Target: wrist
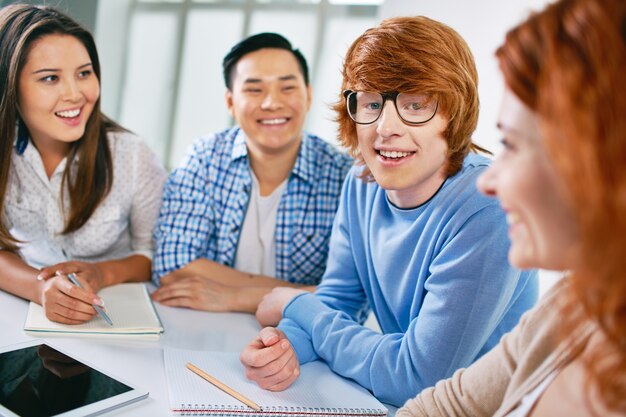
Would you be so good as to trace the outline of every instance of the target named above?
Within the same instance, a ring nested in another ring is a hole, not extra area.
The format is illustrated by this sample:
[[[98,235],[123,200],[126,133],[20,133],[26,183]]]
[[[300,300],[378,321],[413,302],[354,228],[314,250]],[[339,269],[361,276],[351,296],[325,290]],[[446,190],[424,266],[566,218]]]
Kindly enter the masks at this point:
[[[114,284],[115,278],[112,269],[107,267],[105,263],[94,263],[93,266],[97,269],[98,273],[96,275],[98,278],[98,282],[95,283],[98,288],[95,290],[97,291],[102,288],[110,286]]]
[[[232,306],[231,311],[236,311],[254,314],[256,311],[264,295],[270,292],[272,290],[262,287],[239,287],[234,290],[231,305]]]
[[[38,280],[37,278],[38,272],[37,270],[37,274],[34,278],[36,284],[33,288],[34,293],[29,298],[33,301],[43,306],[44,300],[45,280]]]

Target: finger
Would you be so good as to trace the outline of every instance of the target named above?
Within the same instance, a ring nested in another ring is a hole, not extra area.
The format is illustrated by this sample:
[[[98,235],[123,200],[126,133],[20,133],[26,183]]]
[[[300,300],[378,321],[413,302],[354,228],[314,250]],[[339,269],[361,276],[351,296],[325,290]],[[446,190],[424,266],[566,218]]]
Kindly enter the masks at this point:
[[[78,310],[71,309],[61,305],[54,306],[54,311],[47,315],[49,319],[54,320],[52,317],[56,317],[57,321],[61,321],[70,324],[74,324],[83,323],[90,320],[97,314],[92,307],[93,314],[86,312]]]
[[[60,323],[73,325],[77,324],[81,324],[93,318],[93,316],[86,316],[78,315],[74,317],[70,317],[73,315],[67,312],[67,316],[63,314],[59,311],[55,311],[51,312],[46,311],[46,316],[49,320]]]
[[[42,280],[46,280],[56,276],[56,268],[52,267],[44,267],[46,268],[42,268],[37,276],[37,280],[42,281]]]
[[[267,388],[266,387],[267,390],[276,392],[285,390],[287,388],[298,378],[300,374],[300,370],[297,366],[291,373],[291,375],[281,382]]]
[[[276,360],[285,353],[286,350],[290,348],[290,345],[286,338],[283,343],[275,343],[274,345],[267,347],[259,337],[259,340],[256,349],[251,349],[247,352],[246,361],[247,365],[252,368],[260,368]]]
[[[76,299],[69,297],[56,289],[57,288],[53,287],[44,293],[43,305],[46,315],[50,320],[57,321],[69,324],[77,324],[91,319],[96,313],[92,306],[84,303]]]
[[[161,285],[168,285],[173,283],[180,279],[180,277],[178,277],[174,274],[176,273],[171,273],[161,277],[160,282]]]
[[[73,318],[86,319],[85,315],[92,316],[97,313],[91,303],[86,303],[76,298],[61,294],[57,298],[53,304],[49,304],[49,307],[52,308],[64,317]]]
[[[282,387],[286,388],[290,383],[294,381],[299,373],[299,366],[295,356],[291,356],[287,362],[275,373],[266,377],[262,377],[259,375],[254,375],[251,379],[257,383],[261,388],[269,390],[274,389],[278,390]]]
[[[57,275],[68,275],[69,273],[73,273],[77,275],[82,272],[83,272],[83,268],[81,268],[79,264],[75,263],[66,262],[66,263],[57,264],[55,267],[56,269],[55,271]],[[83,283],[81,280],[81,284]]]
[[[252,380],[258,381],[274,377],[274,382],[266,384],[269,386],[276,384],[276,380],[283,381],[287,376],[281,377],[281,373],[284,374],[285,368],[289,366],[290,371],[293,370],[294,365],[297,365],[297,359],[295,359],[295,353],[292,349],[288,349],[280,356],[275,360],[261,367],[253,368],[249,368],[245,371],[248,378]],[[290,366],[288,365],[290,362],[294,362]]]
[[[188,298],[170,298],[158,302],[162,305],[170,307],[193,308],[193,301]]]
[[[154,300],[161,302],[169,299],[183,297],[189,297],[194,296],[195,292],[190,286],[183,284],[177,283],[167,287],[162,287],[156,290],[152,295]]]
[[[57,303],[69,308],[73,308],[77,309],[84,304],[89,306],[92,311],[91,304],[95,304],[104,307],[103,301],[95,294],[83,288],[80,288],[63,277],[57,277],[53,286],[67,297],[60,297]],[[84,307],[79,310],[84,311]]]
[[[253,359],[258,351],[266,348],[261,340],[258,335],[252,340],[247,345],[240,354],[240,362],[247,368],[252,366]]]
[[[283,335],[279,330],[274,327],[265,327],[259,332],[259,337],[265,346],[271,346],[275,344],[280,340]]]

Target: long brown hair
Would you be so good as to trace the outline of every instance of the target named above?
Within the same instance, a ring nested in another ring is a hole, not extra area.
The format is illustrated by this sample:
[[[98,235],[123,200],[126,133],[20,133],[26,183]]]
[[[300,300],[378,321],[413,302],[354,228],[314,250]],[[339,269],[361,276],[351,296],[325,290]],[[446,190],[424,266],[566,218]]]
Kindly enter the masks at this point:
[[[474,60],[469,47],[460,35],[447,25],[422,16],[412,17],[397,17],[384,20],[378,26],[369,29],[354,41],[346,53],[344,64],[342,89],[356,89],[382,92],[397,91],[430,93],[438,99],[439,111],[449,119],[444,135],[448,145],[448,158],[447,175],[453,175],[459,171],[467,154],[472,150],[488,152],[472,142],[471,136],[477,125],[479,111],[478,78]],[[349,118],[344,97],[340,93],[340,100],[334,105],[339,125],[339,140],[359,162],[364,162],[358,152],[358,142],[355,123]]]
[[[18,89],[20,73],[25,64],[33,42],[52,33],[73,36],[83,44],[89,55],[95,73],[99,83],[101,78],[100,66],[95,43],[91,34],[68,16],[50,7],[20,4],[6,6],[0,10],[0,209],[0,250],[16,250],[18,241],[11,235],[4,222],[4,209],[17,126],[17,136],[28,139],[28,130],[18,113]],[[84,225],[110,190],[113,180],[112,158],[106,137],[109,130],[122,130],[122,128],[102,114],[99,97],[87,122],[83,137],[70,145],[70,150],[67,156],[68,163],[63,174],[62,190],[67,186],[70,202],[69,214],[66,218],[64,233],[69,233],[77,230]],[[70,178],[70,168],[77,157],[78,159],[77,175],[74,179]]]
[[[626,2],[622,0],[563,0],[548,7],[508,33],[505,43],[496,53],[507,85],[523,102],[537,113],[542,122],[544,141],[552,159],[567,188],[571,202],[576,209],[577,221],[580,237],[578,261],[572,269],[568,308],[562,311],[567,315],[574,305],[582,306],[587,317],[574,319],[569,313],[567,327],[571,332],[586,318],[598,323],[604,337],[602,342],[593,348],[585,366],[603,401],[610,410],[626,412],[626,17]]]

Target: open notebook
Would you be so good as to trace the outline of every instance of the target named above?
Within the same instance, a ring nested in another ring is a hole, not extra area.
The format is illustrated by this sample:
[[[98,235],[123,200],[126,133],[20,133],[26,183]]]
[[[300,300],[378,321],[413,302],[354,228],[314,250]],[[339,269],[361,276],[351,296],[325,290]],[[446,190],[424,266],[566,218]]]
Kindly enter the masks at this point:
[[[34,302],[30,303],[24,329],[31,334],[42,335],[69,334],[73,335],[125,337],[140,338],[158,338],[163,331],[163,327],[148,293],[146,286],[142,283],[126,283],[104,288],[97,294],[104,300],[107,313],[113,322],[113,326],[108,325],[98,314],[88,322],[77,325],[67,325],[50,321],[45,315],[43,308]]]
[[[325,363],[318,361],[306,364],[301,367],[301,375],[291,387],[281,392],[264,391],[253,382],[246,379],[244,368],[239,361],[239,353],[229,352],[197,351],[167,348],[163,350],[172,413],[180,415],[236,415],[261,416],[387,416],[387,409],[366,390],[355,383],[332,372]],[[186,368],[188,362],[192,363],[204,371],[260,406],[262,410],[257,412],[215,387]]]

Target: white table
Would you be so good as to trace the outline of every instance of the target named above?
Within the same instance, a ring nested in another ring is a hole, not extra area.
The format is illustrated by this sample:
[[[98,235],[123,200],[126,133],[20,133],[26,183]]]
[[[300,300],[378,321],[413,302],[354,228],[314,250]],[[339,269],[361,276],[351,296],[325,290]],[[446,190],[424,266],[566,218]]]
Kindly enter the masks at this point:
[[[162,348],[167,347],[175,347],[187,349],[240,352],[245,345],[258,333],[260,327],[253,315],[238,313],[211,313],[179,308],[171,308],[155,303],[157,311],[164,325],[165,331],[158,341],[114,339],[99,339],[61,336],[48,338],[61,348],[128,382],[138,388],[149,391],[150,395],[147,399],[111,412],[106,416],[148,416],[153,417],[172,416],[170,411]],[[0,290],[0,346],[4,346],[35,339],[22,331],[28,307],[28,302]],[[395,408],[387,405],[392,417],[395,413]]]
[[[200,350],[233,351],[239,352],[258,332],[260,328],[253,315],[236,313],[210,313],[162,306],[157,303],[156,308],[165,328],[165,332],[158,341],[117,339],[99,339],[61,336],[48,338],[61,348],[128,382],[137,387],[149,391],[149,398],[107,414],[111,416],[149,416],[153,417],[170,416],[168,394],[162,350],[165,346]],[[22,342],[35,339],[22,331],[29,302],[0,291],[0,346]]]

